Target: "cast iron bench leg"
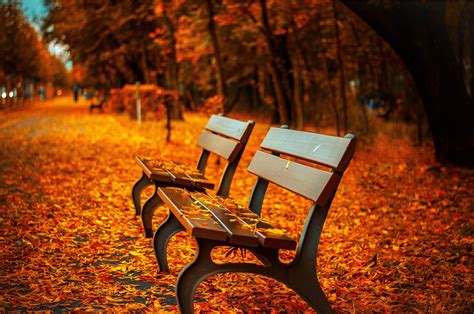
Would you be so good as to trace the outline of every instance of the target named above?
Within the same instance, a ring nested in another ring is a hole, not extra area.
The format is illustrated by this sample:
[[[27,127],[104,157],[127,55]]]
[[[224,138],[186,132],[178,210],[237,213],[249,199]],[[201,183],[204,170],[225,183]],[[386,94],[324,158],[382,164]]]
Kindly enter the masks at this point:
[[[141,215],[142,215],[142,220],[145,231],[145,237],[148,238],[153,238],[152,221],[153,215],[155,211],[160,205],[164,204],[164,203],[159,196],[158,197],[157,191],[159,187],[159,184],[155,182],[155,190],[153,194],[145,203],[143,207]]]
[[[195,290],[199,283],[208,277],[219,273],[236,272],[252,273],[268,275],[266,271],[266,268],[256,264],[243,263],[237,264],[232,263],[220,264],[215,264],[212,260],[211,253],[213,248],[218,246],[217,242],[211,240],[196,238],[198,250],[194,260],[182,269],[177,279],[176,286],[176,299],[180,312],[186,314],[193,313],[193,302]]]
[[[333,313],[330,305],[318,281],[310,281],[306,278],[304,278],[295,283],[288,285],[290,287],[296,292],[310,305],[320,313]]]
[[[176,299],[180,312],[185,314],[189,313],[193,313],[193,302],[195,290],[199,283],[208,277],[220,273],[238,272],[243,273],[252,273],[262,275],[273,278],[285,284],[296,292],[304,299],[319,313],[332,313],[331,307],[324,294],[318,282],[316,275],[316,267],[313,271],[304,267],[308,266],[300,264],[291,266],[280,263],[278,257],[278,250],[255,248],[248,248],[265,266],[261,266],[256,264],[242,263],[233,263],[215,264],[212,260],[211,253],[213,248],[223,243],[204,239],[196,238],[198,246],[198,251],[194,260],[183,268],[178,277],[176,285]]]
[[[132,189],[132,197],[134,205],[136,211],[135,214],[140,216],[141,212],[141,204],[140,199],[142,191],[147,187],[153,184],[153,181],[148,178],[145,173],[142,173],[142,177],[136,182]]]
[[[182,269],[177,279],[176,286],[176,298],[180,312],[184,314],[188,314],[193,313],[193,302],[195,290],[199,283],[207,277],[212,275],[215,264],[212,262],[211,253],[214,246],[211,241],[204,241],[201,239],[196,239],[198,246],[198,252],[197,252],[194,260]]]
[[[155,254],[159,268],[159,272],[169,272],[169,269],[167,259],[167,250],[166,252],[168,242],[173,235],[181,231],[185,230],[181,224],[171,212],[169,212],[167,219],[159,226],[154,235],[153,243],[154,247]]]

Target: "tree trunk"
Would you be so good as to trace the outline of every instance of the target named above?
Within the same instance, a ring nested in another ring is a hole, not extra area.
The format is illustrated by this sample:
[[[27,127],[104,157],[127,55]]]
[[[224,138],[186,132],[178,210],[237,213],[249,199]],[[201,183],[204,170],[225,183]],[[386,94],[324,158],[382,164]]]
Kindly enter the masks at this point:
[[[265,36],[269,50],[271,58],[270,67],[273,82],[277,99],[279,117],[280,119],[279,123],[288,125],[291,121],[289,113],[290,111],[290,105],[289,105],[285,95],[286,93],[284,89],[284,82],[286,79],[282,73],[283,65],[283,61],[279,55],[277,49],[273,32],[271,29],[268,17],[267,9],[265,0],[260,0],[260,5],[262,18],[262,22]]]
[[[337,100],[335,88],[331,81],[330,73],[328,67],[327,61],[324,55],[323,57],[324,63],[324,67],[325,75],[330,93],[331,97],[331,108],[334,115],[336,127],[337,136],[340,136],[340,121],[339,112],[337,104]]]
[[[149,79],[149,74],[147,62],[146,53],[146,48],[144,43],[142,44],[141,57],[141,64],[143,76],[143,84],[149,84],[150,80]]]
[[[206,0],[207,7],[208,11],[208,23],[207,25],[209,33],[210,34],[214,50],[214,56],[216,61],[217,67],[217,81],[218,93],[223,97],[222,104],[222,113],[227,114],[229,110],[228,99],[228,95],[226,83],[226,78],[224,72],[224,67],[221,52],[217,35],[216,28],[214,20],[214,6],[211,0]]]
[[[416,114],[417,132],[417,141],[418,145],[421,145],[423,142],[423,137],[422,118],[422,112],[421,105],[419,101],[417,101],[416,104]]]
[[[340,93],[343,105],[343,122],[344,132],[347,133],[348,131],[348,121],[346,89],[344,65],[343,61],[342,50],[340,40],[340,34],[338,22],[338,13],[336,5],[336,0],[332,0],[333,11],[334,15],[334,28],[336,40],[337,58],[339,66],[340,78]]]
[[[369,1],[342,0],[345,4],[357,14],[385,39],[399,55],[411,73],[423,102],[426,111],[434,142],[436,157],[438,161],[461,165],[474,166],[474,129],[472,125],[474,114],[474,103],[472,95],[469,95],[467,86],[472,86],[472,80],[466,85],[465,76],[467,69],[459,65],[460,60],[456,58],[456,46],[451,27],[447,23],[452,16],[446,14],[447,2],[443,1],[430,2],[412,0],[408,1],[402,1],[386,6]],[[469,54],[464,56],[472,65],[474,49],[472,40],[468,40]],[[472,3],[466,2],[465,8],[459,9],[472,11]]]
[[[366,97],[368,93],[366,86],[367,84],[362,85],[362,81],[367,81],[365,67],[369,68],[369,75],[373,78],[374,74],[374,70],[370,63],[369,59],[369,55],[367,51],[361,42],[360,37],[356,28],[353,22],[351,20],[350,24],[351,28],[355,41],[356,45],[361,49],[362,53],[360,57],[358,57],[358,61],[357,65],[358,69],[359,88],[358,101],[363,127],[363,132],[366,133],[368,132],[368,120],[365,102],[361,100]]]
[[[268,90],[267,85],[267,77],[270,76],[270,86],[274,86],[272,79],[272,75],[271,72],[268,76],[266,68],[264,65],[257,65],[257,90],[259,97],[266,105],[270,107],[271,115],[270,123],[275,124],[279,124],[280,122],[278,109],[274,101],[270,104],[268,100],[267,101],[269,93],[273,101],[275,98],[275,91],[274,93],[275,88]]]
[[[300,64],[296,64],[293,68],[294,68],[294,76],[295,80],[294,85],[294,123],[296,128],[299,129],[303,128],[304,123],[303,104],[304,92],[304,88],[302,85],[302,70]]]
[[[175,27],[173,23],[166,10],[166,6],[163,6],[163,13],[165,21],[169,31],[170,47],[171,53],[168,68],[169,66],[169,74],[170,74],[167,88],[175,91],[181,96],[182,96],[179,87],[179,69],[177,59],[176,41],[175,32]],[[169,115],[167,112],[167,117],[169,116],[173,119],[182,120],[184,119],[182,110],[181,105],[181,100],[185,97],[177,97],[173,100]]]
[[[294,102],[294,112],[293,112],[295,127],[299,129],[303,128],[304,122],[304,118],[303,105],[305,102],[308,88],[308,82],[307,77],[305,60],[303,50],[301,46],[295,21],[292,18],[291,23],[292,37],[296,52],[293,58],[293,67],[294,89],[293,87],[294,95],[293,94]]]
[[[388,67],[387,63],[386,56],[381,38],[378,35],[377,39],[377,43],[380,56],[381,62],[379,69],[380,73],[378,77],[378,94],[381,95],[385,95],[390,92],[389,89],[389,84]]]

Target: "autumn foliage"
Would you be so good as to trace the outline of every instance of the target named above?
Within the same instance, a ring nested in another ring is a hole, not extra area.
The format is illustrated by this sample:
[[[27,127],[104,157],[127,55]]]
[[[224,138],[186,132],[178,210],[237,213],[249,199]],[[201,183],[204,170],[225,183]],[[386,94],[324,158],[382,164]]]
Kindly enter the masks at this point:
[[[159,275],[150,239],[145,239],[140,219],[135,216],[130,194],[131,187],[141,174],[133,158],[135,154],[156,156],[194,166],[200,149],[194,144],[208,117],[190,113],[173,125],[173,141],[167,144],[165,140],[164,121],[144,121],[140,127],[125,115],[89,114],[86,104],[72,105],[69,99],[61,98],[24,110],[1,114],[0,119],[0,210],[1,214],[0,245],[0,311],[50,310],[57,311],[111,310],[116,311],[176,311],[173,289],[178,272],[195,255],[195,246],[191,238],[182,232],[171,241],[168,251],[171,273]],[[474,170],[440,166],[433,161],[433,149],[429,146],[414,147],[409,141],[386,136],[378,136],[360,141],[356,154],[341,183],[322,235],[318,261],[321,284],[336,312],[472,312],[472,238]],[[213,276],[198,287],[195,305],[199,311],[227,311],[242,312],[275,311],[298,312],[311,311],[306,303],[293,292],[277,282],[264,277],[238,274]],[[305,200],[270,185],[262,216],[298,240],[309,204]],[[237,171],[231,189],[231,196],[245,201],[256,179],[245,170],[270,125],[266,121],[258,121]],[[225,249],[215,252],[216,260],[252,260],[252,255]],[[217,181],[222,165],[211,159],[207,177]],[[163,207],[156,210],[154,227],[165,218],[167,209]],[[283,259],[291,259],[293,251],[280,254]],[[329,128],[322,133],[335,132]]]
[[[111,89],[107,104],[107,110],[110,112],[120,113],[125,112],[132,118],[137,119],[137,98],[140,98],[140,106],[143,119],[147,118],[156,120],[164,118],[166,115],[166,101],[171,102],[177,98],[177,94],[175,92],[166,90],[155,85],[131,85],[129,84],[120,89]]]

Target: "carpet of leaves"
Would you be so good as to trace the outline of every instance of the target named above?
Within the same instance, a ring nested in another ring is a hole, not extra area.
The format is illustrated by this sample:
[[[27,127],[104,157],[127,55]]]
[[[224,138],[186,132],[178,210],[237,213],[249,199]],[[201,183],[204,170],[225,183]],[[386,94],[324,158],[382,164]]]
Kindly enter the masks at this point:
[[[71,104],[65,97],[17,111],[0,113],[0,311],[46,310],[61,311],[81,310],[175,311],[174,286],[178,272],[195,254],[195,242],[183,232],[171,240],[168,250],[171,274],[158,274],[151,239],[144,239],[140,218],[134,215],[130,194],[131,188],[141,174],[133,155],[153,155],[191,165],[196,162],[199,152],[195,142],[208,117],[187,113],[185,122],[174,122],[171,144],[165,144],[164,121],[144,122],[141,127],[124,116],[89,113],[85,104]],[[320,282],[336,312],[386,311],[391,312],[474,312],[473,264],[474,170],[437,165],[433,160],[433,150],[428,146],[414,147],[407,141],[379,137],[370,141],[361,139],[355,157],[344,177],[330,212],[322,236],[318,261]],[[210,277],[198,287],[195,302],[196,309],[241,312],[273,311],[304,312],[312,310],[298,295],[281,284],[265,277],[242,274],[227,274]],[[264,206],[263,217],[298,239],[309,205],[306,201],[271,185]],[[245,169],[270,125],[258,122],[235,177],[231,191],[232,197],[246,201],[255,180]],[[216,181],[222,166],[212,158],[207,176]],[[241,259],[240,254],[229,254],[223,249],[214,254],[216,259]],[[154,219],[155,226],[166,217],[167,208],[157,209]],[[283,258],[291,257],[292,252],[283,252]]]

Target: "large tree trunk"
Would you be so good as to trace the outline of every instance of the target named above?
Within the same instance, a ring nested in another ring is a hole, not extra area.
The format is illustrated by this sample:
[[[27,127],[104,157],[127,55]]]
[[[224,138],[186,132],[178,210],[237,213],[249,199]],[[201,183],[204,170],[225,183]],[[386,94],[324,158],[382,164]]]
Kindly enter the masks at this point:
[[[337,58],[339,67],[340,77],[340,92],[341,98],[343,105],[343,122],[344,132],[347,133],[348,131],[348,118],[347,107],[346,86],[346,82],[343,59],[341,43],[340,42],[340,34],[338,22],[338,13],[336,4],[336,0],[332,0],[332,4],[334,17],[334,29],[336,41]]]
[[[216,60],[217,68],[217,86],[218,92],[223,98],[222,109],[222,113],[227,114],[230,110],[228,102],[228,95],[225,75],[224,72],[224,67],[221,52],[217,35],[216,28],[214,20],[214,6],[211,0],[206,1],[208,12],[208,23],[207,27],[213,44],[214,52],[214,56]]]
[[[270,68],[273,83],[277,100],[279,117],[279,123],[284,124],[291,124],[291,118],[290,114],[291,110],[291,106],[288,99],[288,94],[292,94],[286,92],[285,85],[289,86],[288,79],[285,75],[286,69],[285,60],[283,60],[285,52],[284,49],[287,49],[286,44],[282,41],[286,40],[286,35],[281,35],[277,38],[274,34],[271,28],[268,16],[266,2],[265,0],[260,0],[260,4],[263,28],[269,51],[271,57]]]
[[[424,1],[418,0],[400,1],[388,6],[368,0],[363,1],[343,0],[345,4],[365,21],[391,45],[405,63],[412,75],[424,104],[432,134],[435,147],[436,157],[439,161],[462,165],[474,166],[474,129],[472,125],[474,118],[474,106],[473,95],[468,93],[468,86],[472,91],[473,81],[467,74],[468,69],[460,63],[468,61],[472,65],[474,49],[472,37],[457,38],[458,28],[462,25],[469,31],[469,25],[473,22],[466,22],[459,17],[463,16],[468,19],[474,17],[472,2],[466,1],[464,5],[454,6],[446,1]],[[469,53],[458,52],[460,40],[471,48],[463,50]],[[463,56],[461,61],[459,55]]]
[[[181,96],[181,92],[179,86],[179,68],[177,60],[177,54],[176,43],[177,45],[175,27],[171,18],[167,14],[167,12],[164,8],[163,12],[166,24],[167,24],[169,33],[170,41],[170,47],[171,51],[169,63],[169,75],[168,88],[174,90]],[[167,112],[167,117],[169,116],[173,119],[182,120],[184,119],[182,110],[181,105],[181,99],[185,97],[179,97],[172,102],[171,109],[169,115]]]
[[[150,80],[149,79],[149,74],[147,61],[146,54],[146,48],[145,43],[142,43],[141,58],[141,65],[143,76],[143,84],[149,84]]]

